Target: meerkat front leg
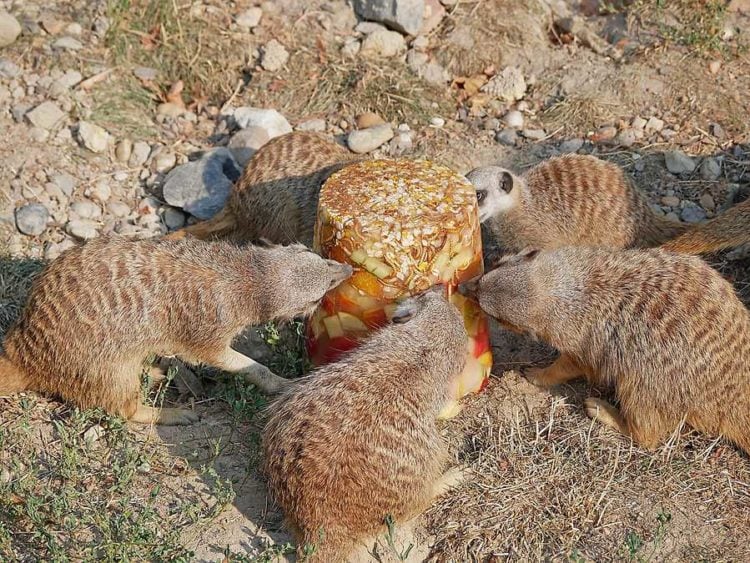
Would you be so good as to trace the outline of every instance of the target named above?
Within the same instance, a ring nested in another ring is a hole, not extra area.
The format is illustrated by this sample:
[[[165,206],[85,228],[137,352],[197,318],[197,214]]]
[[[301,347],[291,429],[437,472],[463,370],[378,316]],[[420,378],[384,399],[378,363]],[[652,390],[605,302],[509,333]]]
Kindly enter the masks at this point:
[[[277,394],[286,389],[292,382],[275,374],[267,367],[227,346],[214,363],[218,367],[226,371],[240,373],[244,376],[245,381],[254,385],[265,394]]]
[[[527,380],[537,386],[545,388],[564,383],[582,376],[584,372],[580,367],[571,357],[566,354],[562,354],[553,364],[544,368],[530,368],[525,371],[525,376]]]
[[[660,439],[659,432],[652,428],[643,427],[625,419],[619,410],[608,402],[601,399],[590,397],[584,401],[585,412],[590,418],[618,431],[625,436],[630,438],[641,447],[648,450],[653,450],[659,445]]]

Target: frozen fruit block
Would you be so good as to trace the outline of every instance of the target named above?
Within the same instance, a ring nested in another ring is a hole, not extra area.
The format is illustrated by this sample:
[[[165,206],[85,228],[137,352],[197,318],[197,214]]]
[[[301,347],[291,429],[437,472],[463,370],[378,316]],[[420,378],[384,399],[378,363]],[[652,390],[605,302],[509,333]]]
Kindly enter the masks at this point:
[[[452,382],[452,397],[455,401],[466,394],[481,390],[487,380],[491,367],[491,352],[486,318],[475,302],[453,291],[458,284],[483,273],[482,254],[476,195],[473,186],[461,176],[446,168],[424,160],[375,160],[350,165],[331,176],[321,189],[314,241],[315,250],[326,256],[355,266],[354,275],[327,295],[310,321],[308,329],[308,347],[313,363],[319,365],[336,359],[359,343],[369,332],[387,323],[399,299],[422,291],[436,284],[447,286],[451,302],[461,311],[468,334],[466,367]],[[457,410],[456,402],[446,405],[443,416],[452,416]]]

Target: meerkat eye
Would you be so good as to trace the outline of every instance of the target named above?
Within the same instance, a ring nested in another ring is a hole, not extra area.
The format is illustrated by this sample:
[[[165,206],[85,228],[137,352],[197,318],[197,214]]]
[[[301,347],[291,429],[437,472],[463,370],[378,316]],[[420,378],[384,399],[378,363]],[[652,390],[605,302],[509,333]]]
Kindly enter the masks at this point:
[[[478,203],[482,203],[486,197],[487,193],[486,190],[477,190],[476,193]]]

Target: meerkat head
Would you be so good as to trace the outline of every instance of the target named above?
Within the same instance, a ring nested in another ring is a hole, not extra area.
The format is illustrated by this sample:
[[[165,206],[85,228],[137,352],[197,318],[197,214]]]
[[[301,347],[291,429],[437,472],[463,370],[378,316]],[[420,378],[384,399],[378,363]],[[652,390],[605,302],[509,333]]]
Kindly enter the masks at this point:
[[[280,319],[311,315],[325,294],[350,277],[353,272],[352,266],[323,258],[303,245],[296,244],[288,246],[271,246],[261,250],[265,255],[265,269],[267,289],[265,298],[269,301],[268,305],[274,312],[273,316]]]
[[[407,298],[399,303],[391,319],[392,324],[408,324],[420,338],[425,338],[430,342],[436,343],[443,342],[447,339],[454,339],[464,343],[467,337],[463,322],[463,318],[457,308],[448,301],[445,286],[438,285],[412,297]]]
[[[461,285],[459,289],[465,295],[475,298],[484,311],[508,328],[521,332],[529,330],[529,321],[535,296],[534,272],[540,251],[535,249],[526,249],[519,253],[503,257],[493,264],[494,269],[480,277]]]
[[[496,166],[488,166],[473,169],[465,177],[475,186],[479,208],[480,222],[484,222],[493,217],[503,214],[517,204],[519,191],[523,181],[506,169]]]

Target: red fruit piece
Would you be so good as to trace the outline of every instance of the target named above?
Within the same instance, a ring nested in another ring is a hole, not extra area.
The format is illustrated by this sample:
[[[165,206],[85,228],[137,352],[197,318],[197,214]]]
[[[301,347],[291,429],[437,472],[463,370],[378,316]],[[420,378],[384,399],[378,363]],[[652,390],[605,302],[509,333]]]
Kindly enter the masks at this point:
[[[365,271],[358,271],[353,275],[349,281],[349,283],[369,295],[378,298],[382,298],[382,287],[377,277],[370,273]]]

